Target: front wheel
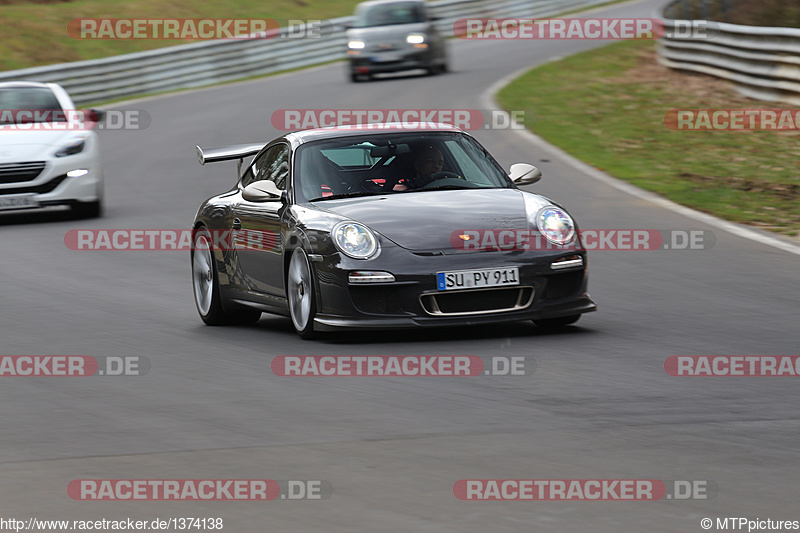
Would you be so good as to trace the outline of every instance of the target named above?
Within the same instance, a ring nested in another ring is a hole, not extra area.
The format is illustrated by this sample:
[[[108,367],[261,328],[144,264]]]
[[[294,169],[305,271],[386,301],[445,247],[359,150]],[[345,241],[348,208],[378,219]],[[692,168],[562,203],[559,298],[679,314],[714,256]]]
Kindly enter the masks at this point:
[[[193,287],[196,306],[201,318],[207,325],[216,326],[234,324],[251,324],[257,322],[262,312],[252,309],[246,309],[235,312],[228,312],[223,309],[217,273],[211,243],[211,237],[207,230],[202,229],[195,232],[191,254]]]
[[[296,248],[292,254],[289,266],[286,291],[290,314],[295,330],[302,339],[311,339],[317,337],[313,327],[314,318],[316,314],[316,304],[313,279],[307,255],[302,248]]]
[[[97,218],[101,216],[103,212],[103,207],[102,200],[100,199],[90,202],[76,202],[71,207],[74,218],[81,219]]]
[[[539,327],[549,329],[555,329],[569,325],[573,324],[579,320],[581,316],[581,314],[569,316],[549,319],[533,320],[534,324]]]

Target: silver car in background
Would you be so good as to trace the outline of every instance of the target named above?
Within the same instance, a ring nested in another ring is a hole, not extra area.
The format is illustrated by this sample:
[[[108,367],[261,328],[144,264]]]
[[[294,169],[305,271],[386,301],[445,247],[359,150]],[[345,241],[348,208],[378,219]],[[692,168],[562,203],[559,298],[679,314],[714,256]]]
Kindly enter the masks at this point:
[[[430,16],[426,3],[422,0],[371,0],[357,5],[354,15],[354,22],[349,26],[346,34],[348,44],[349,76],[352,81],[358,81],[362,78],[371,78],[373,74],[419,69],[426,69],[431,76],[447,71],[448,64],[445,40],[434,24],[435,18]]]
[[[101,215],[104,185],[97,135],[93,128],[103,113],[93,110],[77,111],[67,92],[59,85],[52,83],[24,82],[2,82],[0,86],[0,212],[68,204],[78,217],[95,217]]]

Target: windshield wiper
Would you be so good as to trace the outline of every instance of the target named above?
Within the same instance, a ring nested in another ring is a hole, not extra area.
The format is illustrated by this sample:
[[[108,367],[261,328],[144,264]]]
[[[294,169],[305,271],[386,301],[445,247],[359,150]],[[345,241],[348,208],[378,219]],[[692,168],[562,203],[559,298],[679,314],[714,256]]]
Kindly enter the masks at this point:
[[[409,189],[402,192],[422,192],[436,190],[461,190],[470,189],[485,188],[483,187],[476,187],[455,185],[449,184],[450,185],[445,185],[433,187],[425,187],[417,189]]]
[[[310,202],[315,201],[329,200],[347,198],[369,196],[379,196],[385,194],[381,192],[358,191],[357,192],[333,195],[320,197],[309,200]]]

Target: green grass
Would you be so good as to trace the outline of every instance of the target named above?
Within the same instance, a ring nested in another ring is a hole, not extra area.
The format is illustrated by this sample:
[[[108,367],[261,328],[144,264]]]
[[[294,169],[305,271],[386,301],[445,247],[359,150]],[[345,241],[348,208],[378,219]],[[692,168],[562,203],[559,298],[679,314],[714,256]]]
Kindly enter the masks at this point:
[[[534,69],[513,82],[498,94],[498,102],[508,110],[523,110],[529,129],[578,158],[617,177],[682,204],[730,220],[761,227],[789,235],[798,235],[800,227],[800,132],[751,131],[745,132],[671,130],[664,123],[664,116],[670,109],[761,109],[792,108],[788,105],[745,100],[720,80],[671,71],[655,64],[652,41],[627,41],[581,54]]]
[[[67,24],[74,18],[255,18],[283,20],[290,19],[313,19],[322,20],[350,15],[360,0],[177,0],[167,2],[161,0],[77,0],[55,3],[21,3],[0,5],[0,27],[3,31],[3,37],[0,41],[0,70],[9,70],[65,62],[99,58],[186,43],[192,41],[138,39],[115,40],[105,39],[74,39],[67,34]]]
[[[118,39],[78,39],[68,36],[67,25],[71,20],[81,18],[137,18],[142,19],[175,18],[274,19],[280,22],[290,19],[304,19],[323,20],[351,15],[355,6],[363,0],[247,0],[228,1],[218,0],[175,0],[168,2],[160,0],[39,0],[35,3],[24,0],[0,0],[0,27],[3,31],[3,37],[0,41],[0,71],[113,56],[192,42],[188,40]],[[611,0],[607,5],[629,0]],[[583,8],[568,12],[576,13],[590,8]]]

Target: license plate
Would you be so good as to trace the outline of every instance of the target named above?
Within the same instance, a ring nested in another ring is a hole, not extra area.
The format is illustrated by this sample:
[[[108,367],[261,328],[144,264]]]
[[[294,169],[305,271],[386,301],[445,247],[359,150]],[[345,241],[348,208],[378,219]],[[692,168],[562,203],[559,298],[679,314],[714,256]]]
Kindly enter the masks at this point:
[[[442,291],[502,286],[508,286],[519,285],[519,275],[517,266],[510,268],[501,268],[457,271],[441,272],[437,273],[437,288]]]
[[[34,208],[39,206],[38,202],[35,198],[35,195],[10,195],[6,196],[0,196],[0,210],[7,210],[27,208]]]
[[[381,63],[398,61],[401,58],[397,55],[393,54],[386,54],[382,55],[375,55],[371,56],[371,61],[374,63]]]

